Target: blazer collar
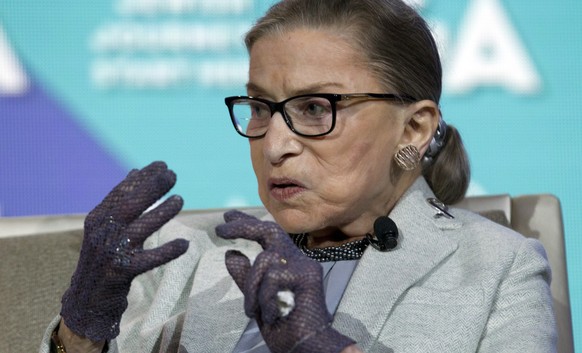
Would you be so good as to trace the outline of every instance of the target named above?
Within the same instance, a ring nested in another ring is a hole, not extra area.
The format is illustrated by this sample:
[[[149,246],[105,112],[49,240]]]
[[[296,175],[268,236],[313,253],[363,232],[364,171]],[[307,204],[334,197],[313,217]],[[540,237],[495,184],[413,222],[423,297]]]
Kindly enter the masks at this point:
[[[458,248],[457,242],[446,236],[444,230],[461,228],[461,222],[443,217],[434,218],[438,211],[426,201],[435,197],[425,180],[421,177],[406,192],[389,215],[399,228],[398,247],[388,252],[381,252],[371,247],[367,249],[355,270],[336,313],[333,326],[340,331],[358,342],[359,347],[366,351],[373,346],[399,297]]]

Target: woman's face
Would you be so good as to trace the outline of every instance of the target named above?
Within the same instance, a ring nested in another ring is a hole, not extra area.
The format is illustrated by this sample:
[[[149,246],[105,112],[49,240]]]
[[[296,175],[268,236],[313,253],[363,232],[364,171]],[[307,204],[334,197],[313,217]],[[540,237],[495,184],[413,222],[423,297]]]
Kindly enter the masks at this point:
[[[403,191],[391,177],[392,158],[399,148],[406,121],[406,107],[390,101],[372,100],[360,100],[355,102],[338,102],[336,128],[328,135],[316,138],[301,137],[292,132],[285,123],[280,113],[275,113],[271,119],[268,131],[264,137],[250,140],[252,164],[257,178],[260,198],[275,219],[286,231],[294,233],[307,232],[323,241],[339,231],[350,237],[362,236],[371,231],[374,220],[379,216],[387,214]],[[250,52],[248,95],[278,102],[296,95],[312,93],[387,93],[377,80],[366,67],[363,57],[344,39],[330,32],[318,30],[296,29],[282,34],[263,37],[256,42]]]

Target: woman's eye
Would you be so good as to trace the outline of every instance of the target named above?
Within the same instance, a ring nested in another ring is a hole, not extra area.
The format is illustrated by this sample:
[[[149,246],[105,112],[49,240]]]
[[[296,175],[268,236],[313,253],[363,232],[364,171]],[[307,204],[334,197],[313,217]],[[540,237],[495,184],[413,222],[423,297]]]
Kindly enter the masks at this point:
[[[306,112],[311,115],[316,115],[318,116],[326,113],[326,108],[321,105],[314,103],[312,103],[308,105],[306,109]]]
[[[267,111],[268,110],[264,105],[260,104],[252,104],[250,105],[252,117],[255,118],[264,118]]]
[[[306,116],[315,117],[320,117],[328,115],[331,111],[330,105],[328,101],[324,100],[312,100],[305,102],[303,108],[303,112]]]

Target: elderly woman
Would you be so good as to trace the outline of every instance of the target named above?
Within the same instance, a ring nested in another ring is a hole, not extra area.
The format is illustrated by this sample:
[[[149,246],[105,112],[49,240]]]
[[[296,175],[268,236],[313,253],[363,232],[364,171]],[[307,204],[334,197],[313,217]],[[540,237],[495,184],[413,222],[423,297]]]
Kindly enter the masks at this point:
[[[550,270],[541,245],[474,214],[445,206],[463,198],[470,177],[467,160],[458,132],[442,120],[438,104],[441,92],[441,67],[436,45],[424,20],[401,0],[285,0],[272,7],[245,36],[250,58],[247,96],[225,98],[237,133],[248,138],[260,197],[268,213],[254,216],[235,211],[224,214],[225,224],[215,215],[190,217],[170,222],[150,236],[179,212],[183,201],[175,195],[144,215],[144,210],[169,191],[175,183],[175,175],[160,161],[128,175],[85,220],[85,237],[78,266],[62,302],[61,315],[50,325],[40,351],[81,352],[335,352],[555,352],[556,334],[549,289]]]

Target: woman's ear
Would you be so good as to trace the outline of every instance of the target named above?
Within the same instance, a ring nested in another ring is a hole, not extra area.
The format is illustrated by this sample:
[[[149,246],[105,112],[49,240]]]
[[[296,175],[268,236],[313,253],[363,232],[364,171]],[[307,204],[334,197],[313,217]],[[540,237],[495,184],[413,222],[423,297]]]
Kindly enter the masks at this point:
[[[422,100],[411,104],[407,108],[407,119],[405,123],[404,131],[399,144],[401,149],[402,148],[408,145],[414,145],[419,151],[422,157],[426,151],[436,131],[440,117],[440,112],[436,102],[429,100]]]

